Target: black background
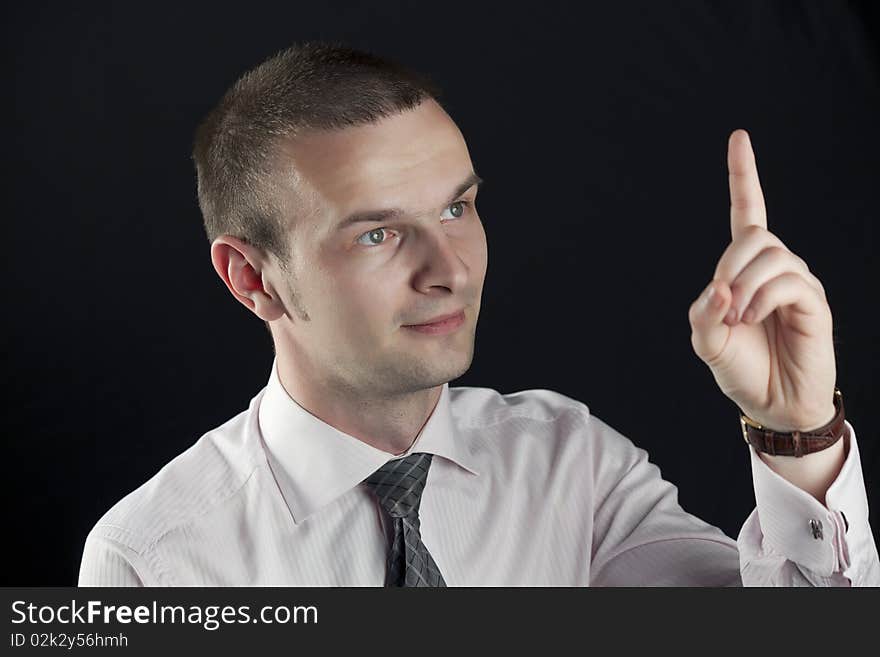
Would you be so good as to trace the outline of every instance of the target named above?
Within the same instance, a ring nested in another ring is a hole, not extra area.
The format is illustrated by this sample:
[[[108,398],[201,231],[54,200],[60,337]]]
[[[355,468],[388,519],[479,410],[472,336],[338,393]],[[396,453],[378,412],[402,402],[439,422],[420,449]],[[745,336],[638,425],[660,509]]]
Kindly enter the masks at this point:
[[[262,323],[231,297],[212,267],[197,204],[190,146],[196,124],[240,74],[296,40],[328,38],[371,50],[428,73],[445,89],[444,103],[465,135],[476,169],[486,182],[478,201],[490,249],[473,367],[452,385],[485,386],[505,392],[544,387],[570,395],[646,450],[678,489],[683,507],[735,536],[754,504],[749,462],[733,402],[725,397],[691,347],[687,308],[710,279],[730,238],[726,151],[729,132],[742,127],[751,133],[768,210],[768,226],[822,280],[834,315],[838,382],[859,441],[875,536],[880,494],[876,377],[879,365],[877,196],[880,167],[880,63],[876,11],[866,2],[597,2],[593,3],[355,3],[21,3],[5,10],[6,89],[3,392],[6,405],[6,548],[13,551],[3,584],[62,585],[75,584],[84,537],[103,512],[207,431],[242,411],[267,380],[273,351]]]

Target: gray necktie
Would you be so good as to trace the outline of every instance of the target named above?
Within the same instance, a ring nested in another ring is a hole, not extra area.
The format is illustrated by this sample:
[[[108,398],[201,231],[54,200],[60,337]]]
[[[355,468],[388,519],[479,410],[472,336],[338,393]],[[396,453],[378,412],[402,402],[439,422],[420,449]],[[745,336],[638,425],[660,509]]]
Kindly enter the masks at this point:
[[[388,556],[385,587],[446,587],[445,582],[436,564],[421,539],[418,511],[423,490],[433,455],[426,453],[414,453],[405,458],[389,461],[364,481],[376,495],[382,507],[391,518],[394,528],[394,534]]]

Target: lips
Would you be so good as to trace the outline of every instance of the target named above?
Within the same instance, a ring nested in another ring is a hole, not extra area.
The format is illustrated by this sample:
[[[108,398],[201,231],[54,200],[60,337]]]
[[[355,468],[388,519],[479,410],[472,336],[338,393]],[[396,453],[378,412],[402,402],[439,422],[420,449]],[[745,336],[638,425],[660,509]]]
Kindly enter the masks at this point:
[[[422,323],[410,325],[405,326],[421,326],[443,322],[443,321],[459,317],[463,313],[463,309],[446,315],[439,316],[428,320]]]

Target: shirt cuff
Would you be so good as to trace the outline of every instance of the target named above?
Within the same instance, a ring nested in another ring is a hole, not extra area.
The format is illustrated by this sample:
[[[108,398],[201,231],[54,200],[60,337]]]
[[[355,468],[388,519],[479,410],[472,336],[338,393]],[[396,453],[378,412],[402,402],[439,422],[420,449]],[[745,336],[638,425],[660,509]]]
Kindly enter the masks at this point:
[[[829,576],[838,571],[846,576],[852,565],[852,556],[858,557],[859,561],[871,558],[875,552],[868,519],[868,506],[855,431],[851,424],[845,420],[845,424],[850,436],[848,453],[838,475],[826,492],[826,506],[822,505],[816,498],[786,480],[771,469],[760,457],[754,448],[749,445],[758,518],[763,536],[764,546],[820,576]]]

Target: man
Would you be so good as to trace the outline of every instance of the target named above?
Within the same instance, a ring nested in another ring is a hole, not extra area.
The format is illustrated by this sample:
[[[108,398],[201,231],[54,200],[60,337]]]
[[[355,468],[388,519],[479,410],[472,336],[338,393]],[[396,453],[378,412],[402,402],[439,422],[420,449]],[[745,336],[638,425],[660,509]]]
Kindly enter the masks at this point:
[[[729,142],[732,242],[720,259],[713,280],[690,308],[693,350],[712,370],[720,389],[744,411],[757,503],[736,542],[679,507],[675,490],[634,444],[589,412],[587,405],[546,389],[504,395],[487,388],[449,388],[470,367],[487,263],[487,240],[475,203],[480,182],[463,137],[425,78],[378,58],[338,46],[310,42],[284,51],[240,78],[198,129],[194,150],[199,196],[215,269],[234,298],[267,324],[276,353],[268,384],[242,413],[207,434],[105,514],[86,539],[80,585],[368,585],[383,586],[518,585],[859,585],[880,583],[880,565],[870,528],[855,433],[836,394],[831,314],[820,281],[768,229],[749,135],[735,130]]]

